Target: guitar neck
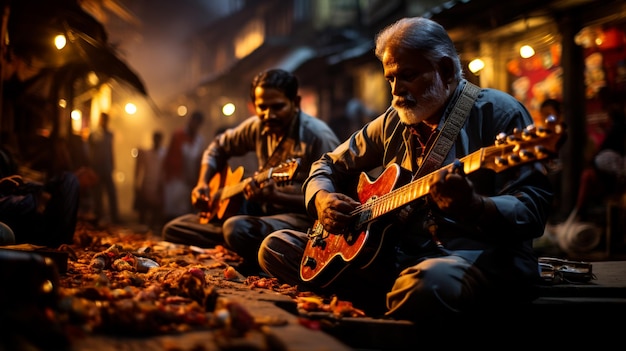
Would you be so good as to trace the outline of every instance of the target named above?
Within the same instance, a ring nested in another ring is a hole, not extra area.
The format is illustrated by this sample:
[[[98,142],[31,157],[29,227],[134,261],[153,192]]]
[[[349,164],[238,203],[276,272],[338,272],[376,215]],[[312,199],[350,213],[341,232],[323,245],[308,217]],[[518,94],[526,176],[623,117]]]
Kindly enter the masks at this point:
[[[451,171],[454,164],[449,164],[419,179],[413,181],[390,192],[362,204],[350,214],[355,220],[356,228],[377,218],[400,208],[426,195],[429,191],[429,185],[438,172],[445,170]],[[501,171],[507,168],[535,160],[547,157],[547,154],[543,154],[537,155],[533,158],[523,159],[515,159],[513,165],[507,163],[507,160],[502,161],[503,156],[517,150],[518,146],[512,144],[510,145],[501,145],[481,149],[460,159],[465,174],[469,174],[481,168],[490,168],[497,172]]]
[[[295,158],[274,167],[271,167],[256,174],[252,177],[247,178],[236,184],[227,184],[221,188],[221,199],[227,199],[243,192],[246,185],[250,182],[254,180],[257,184],[261,184],[273,178],[278,183],[291,180],[299,166],[300,162],[300,158]]]
[[[352,216],[357,220],[357,227],[368,222],[402,207],[426,195],[429,191],[429,185],[435,175],[443,169],[450,169],[454,166],[451,164],[396,189],[377,198],[360,205],[357,209],[352,212]],[[482,167],[481,166],[481,157],[479,151],[461,159],[466,175]]]
[[[273,167],[261,172],[252,177],[247,178],[236,184],[224,186],[221,192],[221,199],[225,199],[230,198],[243,192],[244,188],[250,181],[254,180],[259,184],[271,178],[272,177]]]

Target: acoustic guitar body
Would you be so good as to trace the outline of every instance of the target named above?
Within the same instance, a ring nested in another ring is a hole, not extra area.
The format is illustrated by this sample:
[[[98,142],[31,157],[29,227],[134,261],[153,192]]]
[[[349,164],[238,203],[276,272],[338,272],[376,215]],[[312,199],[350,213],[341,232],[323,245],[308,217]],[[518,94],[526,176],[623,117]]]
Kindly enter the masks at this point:
[[[209,206],[210,210],[206,218],[210,221],[216,217],[221,220],[221,219],[229,217],[236,212],[241,205],[242,200],[241,196],[229,197],[222,198],[222,191],[225,187],[240,183],[243,178],[244,172],[244,168],[241,166],[237,167],[234,171],[229,166],[222,168],[222,171],[214,176],[209,183],[209,191],[211,195],[211,201]]]

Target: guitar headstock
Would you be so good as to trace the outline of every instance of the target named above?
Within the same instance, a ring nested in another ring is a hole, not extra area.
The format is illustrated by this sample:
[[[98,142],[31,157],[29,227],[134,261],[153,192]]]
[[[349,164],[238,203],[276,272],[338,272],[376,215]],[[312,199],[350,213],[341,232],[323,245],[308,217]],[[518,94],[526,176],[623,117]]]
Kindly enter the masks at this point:
[[[502,171],[511,167],[534,161],[545,160],[556,157],[561,146],[566,138],[565,127],[557,122],[553,118],[546,121],[545,125],[539,126],[532,125],[520,131],[516,130],[513,134],[507,135],[503,132],[496,138],[496,142],[494,146],[481,149],[481,167],[491,169],[497,172]]]
[[[291,159],[284,162],[277,166],[272,168],[271,176],[275,181],[280,182],[284,182],[289,181],[292,179],[300,165],[300,158],[294,158],[296,159]]]

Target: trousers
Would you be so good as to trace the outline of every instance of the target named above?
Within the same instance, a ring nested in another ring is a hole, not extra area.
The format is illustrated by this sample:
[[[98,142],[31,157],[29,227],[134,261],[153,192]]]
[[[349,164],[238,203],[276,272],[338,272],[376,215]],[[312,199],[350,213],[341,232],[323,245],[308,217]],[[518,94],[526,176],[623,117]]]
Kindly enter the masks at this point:
[[[521,296],[521,290],[509,284],[506,277],[496,277],[480,269],[475,263],[486,253],[482,250],[448,250],[439,248],[400,262],[396,259],[376,261],[364,269],[354,266],[344,270],[330,285],[320,288],[316,283],[303,281],[300,277],[300,265],[308,239],[307,233],[291,230],[279,230],[266,237],[261,244],[258,255],[260,268],[266,273],[287,284],[296,285],[302,289],[325,294],[331,293],[351,302],[357,307],[374,316],[414,321],[418,323],[426,321],[431,325],[449,324],[451,320],[460,321],[461,311],[465,314],[474,312],[481,313],[490,308],[489,304],[497,305],[502,298],[494,300],[494,296],[506,296],[508,303],[521,301],[528,296]]]

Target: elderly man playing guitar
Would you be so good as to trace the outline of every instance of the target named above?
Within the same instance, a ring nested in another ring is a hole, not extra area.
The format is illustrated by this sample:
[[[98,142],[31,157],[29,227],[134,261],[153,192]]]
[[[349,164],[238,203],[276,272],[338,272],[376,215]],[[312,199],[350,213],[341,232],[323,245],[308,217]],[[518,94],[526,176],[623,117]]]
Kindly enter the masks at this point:
[[[259,252],[259,262],[264,271],[285,283],[336,295],[371,315],[410,320],[421,325],[449,327],[486,306],[496,306],[505,299],[510,306],[533,298],[533,288],[540,278],[538,260],[533,253],[532,241],[543,234],[553,196],[541,159],[554,155],[562,129],[550,123],[540,127],[532,127],[533,120],[524,106],[510,95],[494,89],[481,89],[464,79],[460,59],[450,38],[442,26],[426,18],[404,18],[386,28],[377,36],[375,53],[382,63],[385,77],[391,87],[392,105],[388,110],[353,134],[349,139],[314,163],[304,186],[307,209],[318,220],[307,232],[280,230],[266,237]]]

